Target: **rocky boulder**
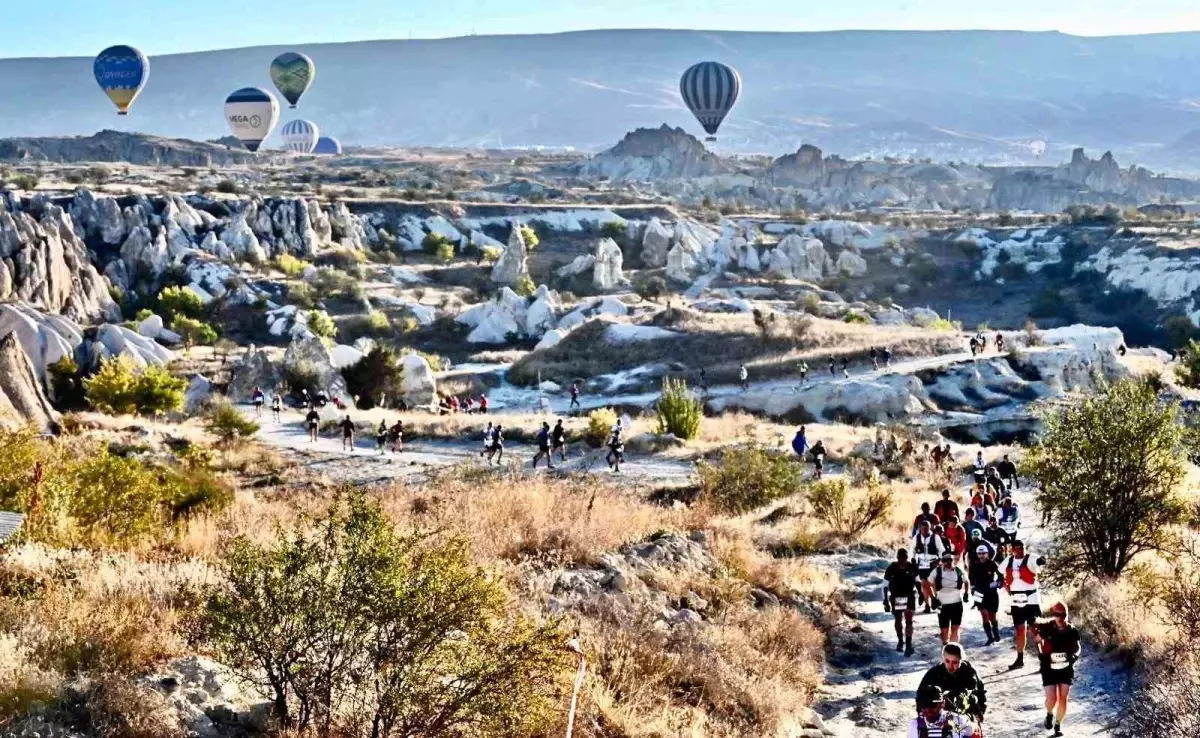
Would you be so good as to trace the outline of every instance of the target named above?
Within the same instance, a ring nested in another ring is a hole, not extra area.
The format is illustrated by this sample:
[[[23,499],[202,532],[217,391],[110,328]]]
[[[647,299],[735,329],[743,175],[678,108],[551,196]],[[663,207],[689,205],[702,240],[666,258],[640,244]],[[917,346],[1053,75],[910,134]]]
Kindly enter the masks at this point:
[[[647,224],[643,238],[641,257],[646,266],[653,268],[665,266],[668,253],[672,245],[672,233],[661,222],[657,217],[653,217]]]
[[[60,417],[52,406],[44,391],[42,382],[21,345],[15,333],[10,333],[0,339],[0,427],[10,430],[32,426],[44,432],[54,428]]]
[[[23,302],[10,303],[0,303],[0,337],[13,335],[30,361],[36,376],[45,383],[47,367],[65,358],[73,357],[75,346],[82,342],[83,335],[78,325],[63,316],[44,313]]]
[[[250,401],[256,388],[261,388],[265,393],[278,386],[283,382],[283,373],[270,359],[263,350],[251,345],[240,360],[234,367],[226,393],[230,400],[236,403],[244,403]]]
[[[339,370],[335,365],[329,349],[319,337],[311,336],[296,337],[289,346],[282,361],[284,372],[314,378],[318,389],[323,389],[331,399],[339,399],[349,407],[354,404],[348,393],[345,382]]]
[[[852,221],[830,220],[813,222],[807,229],[809,233],[837,247],[843,247],[855,244],[860,239],[869,239],[872,235],[871,230],[860,223]]]
[[[817,238],[805,238],[797,234],[788,234],[770,254],[768,269],[773,273],[783,277],[815,282],[819,282],[824,276],[828,268],[829,260],[823,243]]]
[[[589,254],[578,256],[569,263],[561,267],[555,271],[556,276],[561,279],[568,279],[574,277],[594,268],[596,261],[596,256]]]
[[[611,291],[628,284],[623,272],[623,253],[615,241],[610,238],[605,238],[597,245],[594,258],[593,285],[599,291]]]
[[[684,283],[690,282],[706,268],[702,246],[689,234],[685,234],[668,253],[666,269],[666,277],[672,281]]]
[[[141,678],[139,683],[156,691],[164,697],[177,715],[180,725],[188,735],[198,738],[223,738],[227,736],[265,733],[271,722],[273,705],[265,696],[241,684],[235,674],[219,663],[196,655],[173,660],[155,674]]]
[[[837,272],[848,277],[855,278],[865,276],[868,270],[868,266],[866,260],[860,255],[850,250],[846,250],[841,252],[837,260],[836,267]]]
[[[431,409],[436,405],[437,399],[436,380],[430,364],[424,357],[417,354],[409,354],[403,357],[401,364],[402,372],[401,391],[404,402],[410,408],[418,408]]]
[[[527,259],[527,248],[519,227],[514,225],[510,233],[507,246],[502,255],[493,268],[491,275],[491,281],[496,284],[508,286],[514,286],[524,277],[528,276]]]
[[[467,342],[497,344],[506,343],[510,335],[520,336],[525,326],[527,309],[527,301],[505,286],[491,301],[471,308],[456,318],[456,322],[473,328],[467,337]]]
[[[93,371],[98,369],[102,361],[120,357],[127,358],[135,367],[144,367],[150,365],[166,366],[174,357],[171,351],[161,346],[157,342],[123,326],[110,324],[105,324],[84,330],[82,341],[74,348],[74,361],[81,370]]]
[[[544,285],[540,285],[535,295],[533,301],[526,309],[524,323],[524,334],[530,336],[541,336],[547,331],[554,328],[558,321],[559,314],[562,310],[561,302],[558,294]]]
[[[202,375],[196,374],[190,380],[184,396],[184,411],[189,414],[194,414],[204,409],[212,399],[213,389],[212,382]]]
[[[157,315],[150,315],[138,324],[137,332],[142,336],[174,345],[180,343],[182,339],[178,334],[165,328],[162,317]]]

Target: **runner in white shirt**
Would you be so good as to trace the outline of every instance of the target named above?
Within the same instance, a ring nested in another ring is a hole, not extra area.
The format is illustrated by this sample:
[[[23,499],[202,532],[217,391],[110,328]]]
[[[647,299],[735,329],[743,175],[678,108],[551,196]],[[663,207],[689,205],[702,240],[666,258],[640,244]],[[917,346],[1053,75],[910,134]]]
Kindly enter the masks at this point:
[[[1023,542],[1014,539],[1011,544],[1011,555],[1002,562],[999,568],[1004,580],[1004,587],[1009,596],[1010,611],[1014,622],[1016,634],[1017,659],[1010,667],[1010,671],[1024,667],[1024,653],[1026,645],[1028,628],[1034,624],[1041,614],[1038,580],[1040,568],[1045,562],[1044,557],[1035,557],[1026,553]]]
[[[933,686],[919,688],[917,696],[919,715],[910,722],[908,730],[908,738],[972,738],[975,734],[975,725],[968,717],[945,711],[944,696],[940,687]]]
[[[938,616],[941,640],[942,644],[959,641],[959,633],[962,621],[964,597],[967,587],[967,577],[960,568],[954,565],[954,554],[948,551],[941,555],[941,565],[925,578],[924,586],[927,597],[931,594],[936,597],[940,605]]]

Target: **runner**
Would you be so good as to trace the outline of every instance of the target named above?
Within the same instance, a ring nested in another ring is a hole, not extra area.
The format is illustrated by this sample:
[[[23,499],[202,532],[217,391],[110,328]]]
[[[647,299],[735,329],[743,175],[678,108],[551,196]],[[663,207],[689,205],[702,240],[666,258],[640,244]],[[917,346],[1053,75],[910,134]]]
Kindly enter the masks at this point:
[[[890,348],[885,347],[882,352],[882,356],[885,369],[890,367],[892,359],[892,352]]]
[[[871,346],[869,350],[869,357],[872,367],[872,371],[877,371],[879,367],[878,359],[879,355],[878,351],[875,346]]]
[[[974,507],[968,507],[964,512],[964,519],[961,525],[969,541],[975,538],[981,538],[984,531],[985,527],[979,520]]]
[[[967,548],[967,536],[966,532],[959,524],[959,520],[957,516],[953,516],[946,521],[944,532],[944,537],[948,543],[956,564],[962,563],[962,558]]]
[[[578,398],[580,393],[578,382],[573,382],[570,389],[570,395],[571,399],[569,407],[569,410],[577,407],[581,407],[581,405]]]
[[[611,469],[616,472],[620,472],[620,465],[623,460],[623,447],[622,434],[623,428],[619,419],[617,423],[613,428],[607,443],[609,450],[606,459]]]
[[[946,711],[942,689],[935,686],[927,686],[918,689],[916,698],[918,714],[909,724],[908,738],[972,738],[975,734],[975,727],[969,719],[962,715]]]
[[[940,521],[937,515],[932,513],[928,502],[921,503],[921,513],[914,518],[910,537],[915,537],[920,530],[920,526],[923,521],[928,523],[932,531],[933,526],[938,525]]]
[[[939,445],[935,445],[930,452],[929,457],[935,469],[939,471],[942,469],[944,459],[942,447]]]
[[[912,548],[920,579],[925,580],[935,567],[937,560],[945,550],[941,538],[933,533],[931,523],[927,520],[921,520],[919,524],[918,532],[912,539]],[[931,604],[923,586],[920,593],[924,613],[931,613]]]
[[[1004,352],[1005,341],[1002,334],[998,332],[995,337],[995,343],[996,349],[999,354]]]
[[[988,466],[985,472],[985,490],[993,496],[993,499],[1004,499],[1009,496],[1008,489],[998,473],[997,467],[993,466]]]
[[[706,369],[701,367],[700,373],[699,382],[702,393],[703,394],[707,395],[709,388]]]
[[[806,430],[804,426],[801,426],[795,435],[792,441],[792,448],[796,455],[802,462],[808,447],[806,436]]]
[[[941,555],[941,565],[924,578],[923,586],[925,597],[935,597],[939,604],[938,618],[942,645],[958,641],[963,614],[963,605],[968,585],[966,576],[960,568],[955,565],[955,556],[947,551]]]
[[[980,546],[984,547],[987,551],[989,560],[998,562],[997,550],[993,544],[983,538],[982,531],[976,530],[970,535],[967,546],[968,555],[973,554],[977,554]]]
[[[272,398],[271,406],[274,422],[278,424],[281,420],[281,415],[283,398],[277,391]]]
[[[389,432],[386,420],[382,419],[381,420],[376,430],[376,437],[378,452],[382,455],[386,453]]]
[[[939,688],[943,693],[946,705],[953,712],[973,718],[978,723],[982,723],[987,709],[986,689],[977,672],[971,664],[965,660],[962,646],[956,642],[944,644],[942,651],[942,663],[928,670],[922,679],[918,689],[918,695],[922,690],[932,687]]]
[[[841,367],[842,373],[845,378],[850,378],[849,367],[849,361],[847,357],[843,357],[841,361]]]
[[[996,507],[994,498],[987,491],[986,486],[976,486],[973,491],[969,509],[974,509],[976,520],[986,520],[992,516]]]
[[[977,341],[975,337],[971,337],[969,342],[971,355],[974,357],[978,354],[979,346]]]
[[[1011,497],[1005,497],[1002,503],[996,514],[999,519],[999,525],[1009,536],[1014,538],[1018,535],[1021,524],[1021,515],[1019,507]]]
[[[814,478],[820,480],[823,475],[824,460],[826,455],[826,450],[822,441],[818,440],[811,448],[809,452],[814,466]]]
[[[353,454],[354,448],[354,440],[355,426],[348,413],[339,425],[342,431],[342,447],[343,451],[349,450]]]
[[[999,589],[1003,582],[990,545],[979,538],[972,546],[973,555],[970,562],[968,577],[972,593],[972,601],[975,608],[979,610],[988,646],[1001,641],[997,619],[997,614],[999,607]]]
[[[897,551],[896,561],[889,564],[885,572],[884,602],[885,610],[893,612],[897,644],[896,650],[904,652],[907,657],[914,654],[912,643],[914,614],[916,609],[918,573],[916,564],[909,559],[907,550],[902,548]]]
[[[835,367],[835,360],[831,357],[829,361],[829,372],[830,376],[835,376],[836,372]]]
[[[983,535],[984,540],[993,546],[996,552],[995,556],[996,560],[1001,560],[1007,556],[1007,547],[1012,538],[1008,533],[999,526],[999,519],[997,515],[993,515],[988,518],[988,525],[985,529]]]
[[[802,361],[800,365],[799,364],[800,378],[802,383],[806,382],[807,375],[809,371],[809,366],[806,361]]]
[[[558,419],[551,433],[551,457],[555,451],[559,451],[561,460],[565,462],[567,457],[567,451],[565,434],[565,430],[562,419]]]
[[[975,484],[985,484],[986,480],[986,463],[983,457],[982,451],[978,451],[973,466],[973,479]]]
[[[392,453],[402,452],[403,448],[403,422],[398,419],[394,425],[389,430],[389,437],[391,444],[391,449]]]
[[[747,391],[749,388],[749,380],[748,371],[745,365],[741,364],[739,370],[739,377],[743,391]]]
[[[536,470],[538,461],[544,456],[547,460],[547,464],[548,468],[553,469],[550,435],[550,426],[548,422],[543,422],[542,429],[537,433],[538,451],[533,458],[532,466]]]
[[[959,516],[959,508],[958,503],[951,499],[951,492],[948,488],[944,488],[941,493],[941,499],[934,505],[934,514],[936,514],[940,521],[948,521],[950,518]]]
[[[1028,627],[1034,624],[1041,615],[1037,578],[1040,568],[1046,561],[1041,557],[1036,559],[1026,554],[1023,542],[1014,539],[1011,543],[1011,555],[999,566],[1004,579],[1006,591],[1009,595],[1011,614],[1014,622],[1017,657],[1010,670],[1023,669]]]
[[[306,420],[310,442],[316,442],[318,438],[318,434],[320,421],[320,416],[315,407],[310,405],[306,416]]]
[[[488,446],[487,457],[488,464],[491,465],[493,456],[499,455],[495,462],[498,464],[502,463],[504,449],[503,444],[502,426],[498,424],[492,430],[490,445]]]
[[[478,412],[483,415],[487,415],[488,405],[488,400],[486,395],[482,394],[480,396],[478,407]]]
[[[1074,667],[1081,654],[1081,637],[1077,629],[1068,622],[1068,609],[1066,604],[1058,602],[1051,609],[1051,619],[1038,624],[1034,631],[1039,653],[1040,671],[1045,694],[1046,714],[1044,724],[1048,730],[1053,726],[1055,736],[1062,736],[1062,726],[1067,710],[1069,696],[1075,675]]]
[[[491,448],[494,430],[493,424],[489,421],[483,435],[483,445],[480,451],[480,457],[485,456]]]
[[[256,386],[252,395],[252,401],[254,405],[256,418],[261,418],[263,405],[265,401],[265,395],[261,388]]]
[[[1001,479],[1006,485],[1010,492],[1019,488],[1019,483],[1017,467],[1010,459],[1009,455],[1005,454],[1002,459],[997,465],[997,470]]]

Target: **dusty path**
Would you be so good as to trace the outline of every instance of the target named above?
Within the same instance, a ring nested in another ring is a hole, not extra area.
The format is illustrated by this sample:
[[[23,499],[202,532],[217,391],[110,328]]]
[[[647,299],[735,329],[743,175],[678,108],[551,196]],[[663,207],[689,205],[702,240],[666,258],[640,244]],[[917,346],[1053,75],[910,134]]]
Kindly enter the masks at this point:
[[[915,691],[925,671],[940,659],[936,614],[916,614],[914,638],[915,656],[907,658],[894,650],[896,641],[892,615],[882,610],[882,573],[890,558],[851,553],[828,562],[838,568],[858,612],[862,651],[837,654],[818,708],[831,728],[842,736],[901,736],[914,713]],[[988,712],[984,726],[986,736],[1008,738],[1051,735],[1043,728],[1044,698],[1035,656],[1027,652],[1025,669],[1013,672],[1007,671],[1015,656],[1011,618],[1007,618],[1007,601],[1002,593],[1000,621],[1004,641],[988,648],[977,611],[968,609],[965,613],[961,637],[968,659],[980,673],[987,689]],[[1085,646],[1072,693],[1064,733],[1068,736],[1112,735],[1115,730],[1125,672],[1119,663]],[[1023,510],[1022,538],[1036,555],[1046,538],[1037,523],[1029,490],[1020,490],[1014,497]],[[1043,592],[1043,607],[1048,607],[1056,598]]]

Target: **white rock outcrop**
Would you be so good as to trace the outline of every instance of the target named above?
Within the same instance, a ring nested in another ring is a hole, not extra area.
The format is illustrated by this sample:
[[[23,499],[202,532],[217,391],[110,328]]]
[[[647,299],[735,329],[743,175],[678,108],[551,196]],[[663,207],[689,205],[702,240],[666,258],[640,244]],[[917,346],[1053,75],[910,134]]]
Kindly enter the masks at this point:
[[[527,248],[519,226],[514,226],[511,231],[505,251],[494,266],[491,275],[491,281],[496,284],[508,286],[514,286],[524,277],[528,276],[527,257]]]
[[[805,238],[796,234],[788,234],[771,253],[768,267],[771,272],[783,277],[815,282],[819,282],[825,275],[828,270],[829,259],[823,243],[817,238]]]
[[[628,284],[623,272],[623,253],[615,241],[610,238],[605,238],[598,243],[594,257],[593,286],[599,291],[611,291]]]
[[[661,222],[657,217],[652,217],[648,223],[643,237],[641,257],[646,266],[653,268],[665,266],[668,254],[672,245],[672,233]]]
[[[401,362],[402,375],[401,384],[402,397],[408,408],[432,408],[437,402],[436,380],[428,360],[417,354],[407,354]]]
[[[868,271],[868,266],[866,261],[861,255],[849,250],[845,250],[840,253],[836,262],[836,269],[838,273],[852,278],[858,278],[866,275]]]

